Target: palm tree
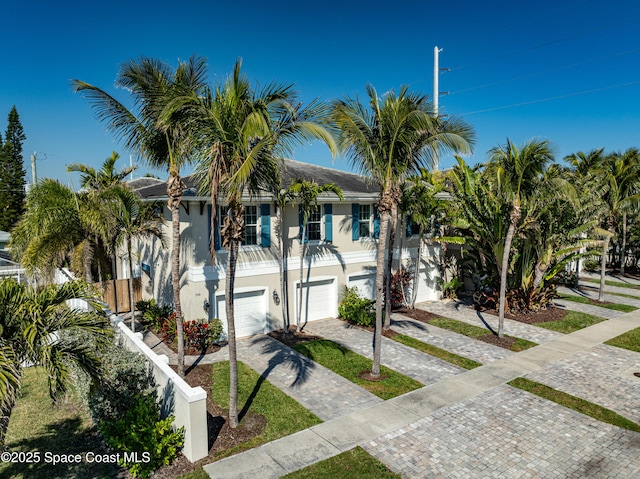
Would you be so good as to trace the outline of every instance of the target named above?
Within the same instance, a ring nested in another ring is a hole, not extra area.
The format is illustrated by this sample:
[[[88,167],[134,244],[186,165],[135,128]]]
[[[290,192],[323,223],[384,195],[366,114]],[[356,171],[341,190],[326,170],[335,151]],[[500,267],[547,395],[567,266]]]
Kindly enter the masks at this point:
[[[535,194],[541,176],[547,164],[554,161],[550,142],[533,140],[525,143],[519,148],[507,138],[507,143],[493,148],[489,151],[490,159],[487,168],[491,172],[500,194],[510,202],[509,225],[505,238],[502,259],[499,265],[500,275],[499,324],[498,337],[503,337],[506,289],[511,247],[516,230],[522,217],[522,209],[523,203]]]
[[[2,280],[0,284],[0,325],[2,333],[0,339],[0,450],[4,450],[6,433],[12,410],[19,392],[23,368],[27,365],[42,366],[47,373],[50,396],[54,401],[67,390],[71,382],[71,366],[75,365],[95,379],[99,377],[99,363],[95,351],[106,345],[113,334],[94,294],[86,283],[79,281],[70,282],[60,285],[49,285],[39,289],[10,280]],[[88,312],[69,309],[66,302],[75,299],[86,300],[92,309]]]
[[[118,153],[113,151],[110,156],[103,163],[99,170],[81,163],[74,163],[67,165],[67,172],[80,172],[80,186],[85,189],[97,191],[101,191],[109,188],[113,186],[121,185],[127,176],[137,169],[137,166],[124,167],[122,170],[115,170],[115,164],[120,157]]]
[[[227,251],[227,262],[225,286],[225,301],[230,367],[230,394],[229,423],[234,429],[238,424],[237,397],[237,361],[233,294],[239,245],[244,239],[244,208],[242,203],[243,193],[255,194],[261,189],[268,190],[281,164],[281,160],[295,146],[312,139],[321,139],[335,152],[335,143],[330,132],[318,123],[327,112],[327,106],[316,101],[305,107],[298,103],[291,85],[270,84],[261,91],[254,91],[249,82],[241,73],[241,61],[237,60],[232,74],[225,83],[203,97],[193,95],[185,96],[174,103],[174,109],[165,111],[167,118],[175,114],[191,116],[200,133],[200,139],[207,155],[196,167],[196,173],[201,180],[201,189],[209,193],[212,206],[212,235],[217,221],[217,208],[219,196],[223,198],[226,210],[221,233],[223,245]],[[215,262],[215,248],[213,238],[211,244],[211,259]]]
[[[75,271],[82,271],[87,282],[92,283],[91,268],[96,241],[93,245],[91,239],[96,238],[106,243],[109,237],[110,225],[112,221],[112,213],[99,198],[86,192],[76,194],[71,189],[52,179],[43,179],[28,193],[24,214],[13,230],[11,240],[11,249],[21,263],[34,274],[37,271],[46,276],[51,276],[54,270],[69,261]]]
[[[348,98],[334,102],[333,118],[339,132],[339,143],[350,158],[354,166],[380,187],[380,198],[377,205],[380,218],[380,231],[377,250],[376,295],[376,326],[374,344],[374,359],[371,373],[372,377],[379,377],[380,371],[381,335],[385,290],[384,285],[385,253],[388,249],[388,228],[392,209],[400,200],[399,187],[409,175],[417,172],[419,167],[428,167],[439,150],[445,148],[463,153],[469,152],[473,137],[472,129],[464,122],[454,119],[445,120],[440,117],[434,117],[431,104],[425,96],[409,92],[408,87],[403,86],[397,95],[392,91],[380,98],[374,87],[367,84],[367,94],[369,98],[369,109],[356,98]]]
[[[341,189],[333,183],[320,185],[313,180],[309,180],[298,178],[292,183],[288,189],[294,201],[299,204],[301,220],[300,243],[301,247],[300,258],[300,279],[298,295],[298,310],[296,318],[296,331],[300,333],[302,318],[303,284],[304,262],[308,236],[307,225],[312,212],[318,207],[318,197],[325,193],[334,193],[342,202],[344,199]]]
[[[164,246],[164,236],[163,232],[164,218],[160,212],[157,204],[142,202],[136,194],[125,188],[113,188],[109,195],[109,199],[112,203],[115,211],[114,246],[116,248],[126,245],[128,264],[129,292],[131,311],[131,330],[135,332],[135,306],[133,281],[132,240],[137,239],[155,237],[159,238]]]
[[[176,69],[161,61],[145,57],[125,63],[121,68],[116,80],[116,86],[128,90],[132,96],[134,111],[130,111],[121,103],[103,90],[80,80],[72,80],[74,92],[82,92],[95,110],[98,119],[107,123],[107,128],[124,141],[125,145],[141,156],[150,166],[167,169],[169,173],[167,184],[168,205],[172,218],[172,280],[174,305],[177,321],[178,361],[178,373],[184,377],[184,343],[180,294],[180,205],[185,185],[181,177],[181,168],[193,160],[195,132],[189,128],[192,122],[177,109],[171,108],[177,97],[205,95],[207,87],[206,81],[207,71],[205,60],[193,55],[188,61],[179,63]],[[169,109],[173,113],[164,115]],[[163,122],[158,121],[163,114]]]

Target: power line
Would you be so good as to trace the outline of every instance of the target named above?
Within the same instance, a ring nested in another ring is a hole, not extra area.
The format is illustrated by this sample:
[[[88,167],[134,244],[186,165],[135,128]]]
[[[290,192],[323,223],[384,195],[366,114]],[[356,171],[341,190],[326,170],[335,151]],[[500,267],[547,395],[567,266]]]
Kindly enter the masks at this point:
[[[640,81],[635,81],[622,84],[613,85],[605,87],[567,94],[558,96],[524,102],[502,106],[468,112],[458,114],[461,116],[465,116],[482,113],[512,108],[556,100],[597,92],[640,84]]]
[[[639,52],[640,48],[636,48],[636,49],[620,52],[610,55],[596,58],[562,66],[554,68],[517,77],[485,84],[477,86],[449,92],[450,95],[470,92],[489,87],[496,86],[507,83],[520,80],[555,72],[588,64],[616,57]]]

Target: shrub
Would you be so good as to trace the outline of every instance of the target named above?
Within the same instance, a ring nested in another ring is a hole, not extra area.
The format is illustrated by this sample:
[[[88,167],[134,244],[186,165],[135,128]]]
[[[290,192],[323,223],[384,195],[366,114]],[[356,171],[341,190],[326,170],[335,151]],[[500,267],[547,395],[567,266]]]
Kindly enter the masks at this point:
[[[173,312],[166,317],[159,318],[158,323],[158,332],[161,334],[163,341],[172,342],[175,340],[177,333],[177,316],[175,312]]]
[[[343,319],[354,324],[367,327],[373,327],[375,324],[375,317],[374,302],[358,295],[357,287],[346,287],[343,300],[340,303],[338,308],[339,316]]]
[[[185,347],[188,354],[206,351],[208,347],[212,345],[219,340],[223,329],[222,322],[218,319],[213,319],[209,322],[197,320],[183,322]]]
[[[590,258],[583,261],[583,269],[589,272],[594,272],[599,270],[601,265],[599,260]]]
[[[464,287],[464,283],[458,277],[453,277],[451,280],[442,284],[443,297],[450,299],[456,299],[458,296],[458,292]]]
[[[184,442],[184,428],[173,431],[172,424],[175,417],[171,416],[164,419],[159,419],[160,409],[155,399],[148,395],[140,394],[134,397],[133,402],[117,421],[100,423],[100,429],[108,446],[118,452],[137,453],[137,461],[126,461],[124,457],[119,460],[119,464],[128,468],[133,477],[147,478],[158,468],[170,464],[177,455]]]
[[[154,299],[147,301],[140,301],[136,303],[136,308],[142,312],[142,322],[146,325],[150,325],[158,330],[162,322],[172,313],[172,307],[168,305],[158,305]]]
[[[412,276],[406,269],[402,268],[394,273],[391,278],[390,289],[390,295],[392,308],[398,308],[406,303],[406,296],[405,292],[408,285],[412,284]]]

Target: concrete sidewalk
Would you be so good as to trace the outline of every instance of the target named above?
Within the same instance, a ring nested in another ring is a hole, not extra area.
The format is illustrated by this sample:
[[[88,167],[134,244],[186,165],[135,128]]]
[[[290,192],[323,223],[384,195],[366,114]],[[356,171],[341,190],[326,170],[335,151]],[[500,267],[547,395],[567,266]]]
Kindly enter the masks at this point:
[[[640,474],[640,434],[613,427],[507,386],[506,382],[517,377],[528,375],[591,350],[607,340],[640,326],[640,311],[626,314],[567,335],[560,335],[538,346],[443,380],[399,397],[359,410],[257,448],[204,466],[204,470],[213,478],[276,478],[360,445],[404,477],[475,477],[479,472],[485,477],[519,477],[515,473],[538,477],[633,477]],[[640,356],[633,352],[629,363],[640,369]],[[632,375],[627,380],[632,391],[640,381]],[[639,396],[629,398],[637,406]],[[582,444],[575,452],[576,443]],[[446,452],[457,447],[457,452]]]

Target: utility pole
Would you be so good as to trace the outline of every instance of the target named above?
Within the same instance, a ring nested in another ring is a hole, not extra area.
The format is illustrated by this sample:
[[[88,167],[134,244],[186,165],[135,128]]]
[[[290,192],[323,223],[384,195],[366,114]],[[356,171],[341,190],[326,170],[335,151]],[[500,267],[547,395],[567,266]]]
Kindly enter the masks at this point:
[[[439,53],[443,51],[443,49],[436,46],[434,48],[434,61],[433,84],[433,96],[434,116],[436,119],[439,115],[439,96],[448,94],[448,92],[439,92],[439,75],[441,71],[449,71],[449,68],[439,68]],[[437,149],[434,153],[433,170],[436,171],[438,170],[439,157]]]
[[[37,153],[35,150],[34,152],[31,156],[31,160],[32,180],[32,184],[34,187],[37,183],[36,162],[36,157]]]

